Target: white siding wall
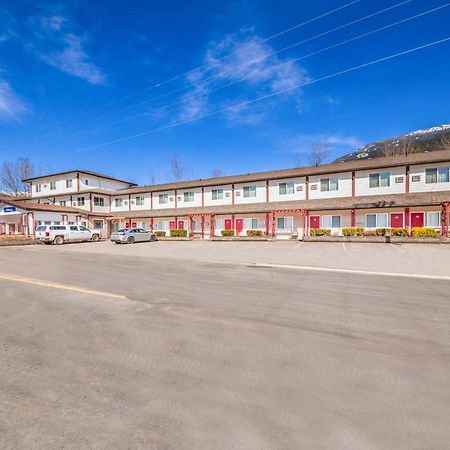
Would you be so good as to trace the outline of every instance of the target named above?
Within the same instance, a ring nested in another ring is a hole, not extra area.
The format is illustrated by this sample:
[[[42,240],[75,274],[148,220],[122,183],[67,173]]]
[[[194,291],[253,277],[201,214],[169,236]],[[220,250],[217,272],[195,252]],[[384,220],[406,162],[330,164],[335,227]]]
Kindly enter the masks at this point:
[[[356,196],[380,195],[385,194],[393,194],[404,193],[406,185],[405,166],[397,167],[376,170],[364,171],[356,171],[355,186]],[[369,185],[369,174],[384,173],[389,171],[390,175],[390,186],[386,187],[375,187],[371,188]],[[403,180],[402,182],[396,182],[396,177],[400,181],[399,178]]]
[[[309,199],[322,199],[327,198],[346,197],[350,197],[352,194],[352,172],[344,172],[346,173],[331,174],[329,175],[311,176],[309,180]],[[321,191],[321,180],[326,178],[333,179],[339,179],[339,189],[334,191]],[[312,188],[317,185],[316,189]]]
[[[410,167],[410,193],[419,192],[428,192],[450,190],[450,182],[427,184],[426,181],[426,168],[449,167],[450,163],[443,163],[439,164],[431,164],[415,166]],[[420,177],[420,181],[413,181],[413,177],[418,176]]]
[[[175,206],[175,192],[176,191],[173,190],[169,191],[153,192],[153,209],[167,209],[174,208]],[[165,194],[169,195],[168,196],[168,203],[164,204],[160,204],[159,201],[159,196]]]
[[[201,207],[202,205],[202,192],[201,188],[193,188],[191,189],[178,190],[177,193],[177,208],[190,207]],[[192,192],[194,193],[194,200],[192,201],[185,202],[184,199],[184,193],[187,192],[185,193]]]
[[[220,186],[204,187],[204,202],[205,206],[226,205],[232,205],[232,184],[228,185]],[[212,190],[216,189],[223,189],[223,199],[213,200],[212,197]]]
[[[125,195],[121,196],[117,196],[111,197],[111,212],[128,211],[129,209],[129,199],[128,195]],[[116,206],[116,199],[122,199],[122,206]]]
[[[151,194],[149,193],[141,193],[137,194],[132,194],[131,197],[131,210],[150,210],[151,208]],[[137,201],[135,200],[139,197],[144,199],[144,204],[142,205],[137,205]]]
[[[240,184],[235,184],[235,204],[261,203],[266,201],[266,184],[263,180],[263,182],[252,182]],[[256,197],[243,197],[243,191],[245,186],[256,186]]]
[[[269,201],[272,202],[281,201],[304,200],[306,197],[306,177],[300,178],[287,179],[273,180],[269,181]],[[294,184],[294,193],[292,194],[280,195],[279,190],[279,184],[284,182],[288,183],[293,182]]]

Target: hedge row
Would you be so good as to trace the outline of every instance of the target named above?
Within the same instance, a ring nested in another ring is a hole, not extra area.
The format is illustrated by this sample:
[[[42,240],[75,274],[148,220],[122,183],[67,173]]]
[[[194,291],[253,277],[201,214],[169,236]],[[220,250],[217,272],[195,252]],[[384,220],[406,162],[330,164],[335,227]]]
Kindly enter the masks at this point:
[[[170,231],[170,236],[173,237],[187,237],[187,230],[183,229],[173,229],[171,230]]]
[[[331,236],[331,229],[317,228],[312,228],[314,229],[310,229],[310,236]]]

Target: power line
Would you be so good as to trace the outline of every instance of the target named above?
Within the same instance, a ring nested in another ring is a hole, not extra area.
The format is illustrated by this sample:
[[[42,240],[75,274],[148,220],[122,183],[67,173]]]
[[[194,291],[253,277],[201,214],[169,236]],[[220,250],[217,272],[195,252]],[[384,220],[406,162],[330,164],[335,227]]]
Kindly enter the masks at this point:
[[[436,7],[390,24],[362,34],[348,39],[302,56],[271,67],[262,72],[262,73],[279,68],[322,53],[363,38],[391,28],[418,18],[432,13],[450,6],[450,2],[443,5]],[[183,103],[183,99],[172,103],[140,113],[134,115],[117,121],[99,126],[89,130],[91,132],[132,120],[138,117],[158,112]],[[239,79],[202,93],[193,97],[194,99],[201,98],[246,80],[250,77],[244,77]],[[52,142],[57,142],[65,140],[78,135],[78,133],[75,133]]]
[[[386,12],[412,2],[413,0],[403,0],[398,3],[344,24],[321,33],[314,35],[267,54],[259,58],[247,62],[236,67],[236,70],[262,61],[268,58],[276,55],[287,50],[289,50],[327,35]],[[196,84],[191,83],[186,86],[181,87],[151,98],[121,108],[114,111],[108,112],[89,119],[88,122],[100,119],[126,111],[133,109],[138,107],[183,91]],[[216,74],[198,81],[203,83],[221,77],[225,71],[223,71]],[[241,49],[215,61],[219,61],[242,51]],[[194,70],[199,70],[199,68],[212,64],[206,64]],[[261,41],[263,42],[273,37],[270,37]],[[56,141],[64,140],[64,137]],[[69,136],[79,135],[76,133]],[[121,120],[117,122],[121,124]],[[331,12],[325,14],[331,14]],[[163,110],[165,107],[161,107]]]
[[[47,125],[38,129],[27,132],[16,138],[18,138],[50,128],[84,116],[88,114],[99,110],[141,94],[162,86],[176,80],[184,77],[194,72],[209,66],[210,64],[206,63],[157,83],[146,88],[139,90],[120,98],[91,109],[82,113],[79,115],[64,119]],[[266,42],[284,34],[314,22],[351,6],[363,0],[352,0],[352,1],[341,6],[321,14],[308,20],[271,35],[263,39],[263,42]],[[224,59],[242,51],[242,48],[238,51],[224,56],[220,59]]]
[[[185,124],[190,123],[238,108],[264,100],[307,86],[358,70],[408,54],[446,42],[450,41],[450,37],[449,37],[419,46],[381,58],[327,75],[295,86],[262,96],[227,107],[190,119],[181,121],[165,126],[153,129],[145,132],[84,148],[63,154],[68,155],[80,153],[115,144],[146,136]]]

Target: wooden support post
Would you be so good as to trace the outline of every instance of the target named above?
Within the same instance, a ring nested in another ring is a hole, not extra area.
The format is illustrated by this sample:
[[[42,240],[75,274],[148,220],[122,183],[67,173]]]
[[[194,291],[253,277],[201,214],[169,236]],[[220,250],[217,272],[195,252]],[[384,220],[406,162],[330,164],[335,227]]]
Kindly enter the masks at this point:
[[[405,227],[409,232],[410,230],[410,209],[411,208],[407,207],[405,209]]]
[[[276,224],[275,219],[275,211],[272,211],[272,237],[275,237],[276,233],[276,229],[275,228]]]
[[[306,176],[305,189],[305,199],[308,200],[309,200],[309,176]]]
[[[406,165],[405,172],[405,193],[409,193],[410,191],[410,166],[408,165]]]
[[[352,209],[351,212],[351,226],[352,228],[356,227],[356,213],[355,209]]]
[[[447,237],[448,237],[449,233],[449,220],[450,206],[450,202],[445,202],[442,204],[441,221],[441,235]]]
[[[205,224],[204,215],[202,215],[201,218],[201,234],[203,240],[204,238],[204,232]]]
[[[215,230],[215,215],[211,215],[210,218],[210,238],[214,236]]]
[[[269,221],[270,223],[270,214],[268,211],[266,214],[266,236],[269,236],[270,225]]]
[[[309,233],[308,230],[309,212],[305,208],[304,213],[304,225],[303,234],[304,236],[308,236]]]
[[[356,186],[355,181],[356,175],[355,171],[352,171],[352,197],[355,197],[356,193]]]

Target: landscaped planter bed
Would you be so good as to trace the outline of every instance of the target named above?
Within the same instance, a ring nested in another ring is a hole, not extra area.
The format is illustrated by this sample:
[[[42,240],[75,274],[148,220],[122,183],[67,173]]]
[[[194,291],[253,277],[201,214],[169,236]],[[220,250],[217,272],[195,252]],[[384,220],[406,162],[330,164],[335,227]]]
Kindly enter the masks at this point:
[[[158,237],[158,240],[163,241],[191,241],[195,239],[192,237],[169,237],[165,236],[167,237]]]
[[[443,237],[418,237],[396,236],[389,237],[379,236],[304,236],[302,241],[309,242],[339,242],[352,243],[350,242],[359,243],[427,243],[429,244],[450,243],[450,239]]]
[[[237,242],[246,241],[266,241],[273,240],[269,238],[264,236],[263,237],[255,236],[251,237],[249,236],[235,237],[237,236],[215,236],[210,238],[211,241],[233,241]]]
[[[0,246],[8,246],[29,245],[34,245],[38,243],[34,238],[35,237],[15,236],[1,236],[0,239]]]

